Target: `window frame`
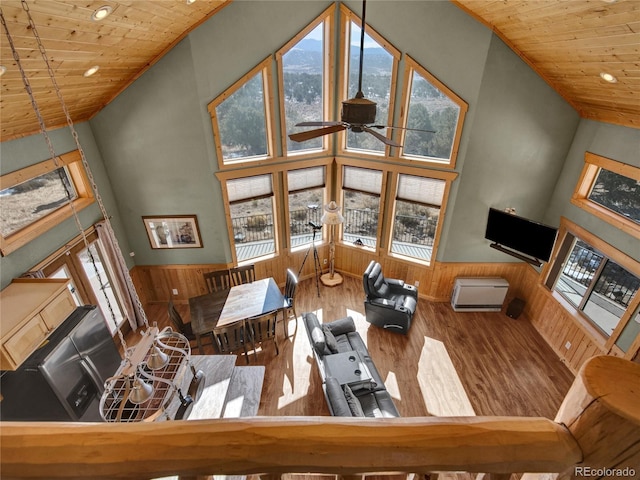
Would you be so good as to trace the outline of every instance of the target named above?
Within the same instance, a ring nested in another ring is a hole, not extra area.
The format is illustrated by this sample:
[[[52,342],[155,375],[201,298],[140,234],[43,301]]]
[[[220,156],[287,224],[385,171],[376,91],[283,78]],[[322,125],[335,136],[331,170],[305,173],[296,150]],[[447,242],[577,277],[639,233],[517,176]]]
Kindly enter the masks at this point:
[[[542,284],[551,294],[573,317],[584,331],[599,345],[608,352],[613,352],[617,355],[631,360],[640,347],[640,334],[638,334],[626,353],[616,346],[616,342],[628,323],[638,311],[640,307],[640,291],[632,298],[625,312],[620,318],[617,325],[609,337],[605,337],[587,316],[567,300],[559,293],[555,291],[555,285],[563,270],[565,261],[571,251],[566,246],[573,243],[573,239],[579,239],[634,275],[640,277],[640,262],[610,245],[595,235],[564,217],[561,218],[558,236],[551,259],[542,270],[540,277]]]
[[[267,174],[272,175],[272,184],[274,204],[274,235],[275,249],[274,253],[255,258],[244,263],[254,263],[275,258],[282,255],[286,255],[291,249],[288,240],[286,246],[283,240],[290,238],[289,215],[288,201],[283,200],[288,197],[286,173],[290,170],[295,170],[317,166],[324,166],[325,170],[326,180],[332,178],[332,164],[333,158],[327,157],[319,159],[308,159],[295,162],[281,163],[270,165],[264,165],[235,170],[219,171],[214,173],[220,182],[227,227],[227,231],[233,264],[238,266],[230,207],[229,198],[225,181]],[[323,236],[317,240],[317,246],[326,241],[326,236],[323,231]],[[327,186],[325,186],[325,196],[327,193]]]
[[[337,236],[334,240],[344,246],[377,253],[378,255],[382,251],[383,235],[383,228],[386,200],[387,171],[385,169],[383,164],[349,159],[346,161],[337,161],[337,194],[339,197],[343,215],[346,217],[346,207],[344,199],[344,167],[358,168],[379,171],[381,174],[381,184],[379,198],[379,202],[378,219],[376,231],[376,246],[372,247],[365,245],[356,246],[351,242],[344,241],[344,229],[346,221],[337,230]],[[362,191],[362,193],[369,195],[377,195],[370,192]],[[348,187],[347,191],[359,191]]]
[[[288,173],[293,171],[319,167],[324,169],[324,185],[313,187],[305,190],[318,189],[322,188],[323,192],[321,205],[319,207],[321,216],[323,211],[324,206],[328,201],[328,181],[329,167],[324,164],[313,164],[302,167],[289,168],[282,171],[283,189],[283,195],[285,199],[285,207],[283,210],[285,217],[284,219],[286,227],[285,229],[288,247],[289,251],[293,252],[305,249],[311,247],[311,242],[302,244],[294,247],[292,245],[290,206],[289,195],[302,190],[297,190],[293,192],[289,191]],[[316,240],[322,242],[326,239],[326,233],[324,228],[320,235]]]
[[[331,6],[289,41],[279,50],[275,53],[278,76],[278,89],[280,120],[280,139],[283,156],[297,159],[329,152],[333,144],[333,134],[322,137],[323,146],[319,149],[308,149],[300,151],[289,152],[287,146],[288,134],[286,124],[286,115],[284,89],[283,57],[298,43],[319,25],[324,23],[323,42],[323,118],[316,120],[330,121],[334,116],[334,91],[331,87],[333,76],[335,60],[334,49],[334,33],[335,4]]]
[[[95,202],[93,191],[83,165],[81,155],[78,149],[58,156],[54,159],[50,159],[4,175],[0,176],[0,190],[7,189],[31,179],[50,172],[64,166],[69,174],[69,178],[73,184],[78,197],[70,202],[66,201],[64,205],[6,237],[0,236],[0,252],[2,256],[6,256],[35,239],[47,231],[73,216],[74,212],[78,212]]]
[[[275,124],[273,91],[272,86],[273,82],[272,67],[272,57],[270,56],[257,65],[218,96],[207,105],[208,110],[211,118],[215,149],[220,170],[236,168],[240,165],[253,164],[260,164],[272,160],[275,156],[274,134],[273,127]],[[240,157],[236,159],[225,161],[222,149],[222,142],[216,108],[241,88],[248,82],[255,77],[258,73],[262,73],[262,81],[265,122],[265,136],[267,151],[266,155],[261,155],[249,157]]]
[[[340,102],[348,99],[349,73],[351,22],[362,28],[362,19],[347,7],[340,4],[340,30],[339,47],[340,57],[336,66],[339,70],[338,84],[340,88]],[[392,74],[390,85],[389,111],[386,125],[392,125],[395,111],[395,101],[397,90],[399,64],[401,52],[371,27],[368,23],[365,32],[393,57]],[[373,158],[377,159],[390,156],[391,147],[386,144],[383,151],[379,153],[370,150],[354,149],[347,148],[347,130],[338,133],[338,155],[355,155],[359,158]],[[391,135],[395,140],[395,130],[388,129],[380,133]]]
[[[410,56],[406,53],[405,58],[404,82],[402,89],[402,97],[399,124],[406,129],[408,120],[413,77],[413,73],[416,72],[432,85],[443,93],[460,108],[457,123],[449,161],[443,161],[432,157],[404,154],[404,148],[397,149],[397,155],[400,159],[411,162],[418,162],[422,164],[452,169],[455,168],[461,140],[462,132],[468,108],[468,104],[454,92],[422,66]],[[404,146],[407,130],[400,130],[398,142]]]
[[[393,203],[390,208],[390,216],[386,224],[388,224],[387,239],[387,255],[390,257],[400,259],[429,267],[433,267],[437,253],[442,230],[451,186],[453,181],[457,178],[457,173],[453,172],[412,168],[402,167],[394,167],[391,178],[391,192],[395,193],[389,196],[389,201]],[[393,230],[396,213],[399,179],[400,175],[404,175],[441,180],[445,182],[442,200],[439,209],[438,221],[434,235],[431,255],[431,259],[427,261],[416,257],[412,257],[392,252],[393,234]]]
[[[91,286],[91,282],[84,269],[79,256],[86,248],[82,235],[78,235],[73,239],[30,270],[32,272],[40,272],[46,279],[65,266],[71,277],[71,281],[83,304],[96,305],[100,304],[97,294]],[[113,318],[105,311],[104,318],[113,337],[118,329],[126,328],[130,324],[126,309],[122,306],[124,293],[121,289],[119,283],[114,277],[113,267],[104,254],[102,244],[94,226],[90,226],[84,233],[88,245],[95,245],[104,262],[108,282],[113,290],[118,306],[122,314],[122,318],[115,330],[113,324]]]
[[[609,171],[635,180],[640,182],[640,168],[620,162],[589,152],[585,152],[585,164],[583,168],[571,199],[572,204],[608,223],[634,237],[640,240],[640,225],[609,209],[589,199],[591,191],[601,169]]]

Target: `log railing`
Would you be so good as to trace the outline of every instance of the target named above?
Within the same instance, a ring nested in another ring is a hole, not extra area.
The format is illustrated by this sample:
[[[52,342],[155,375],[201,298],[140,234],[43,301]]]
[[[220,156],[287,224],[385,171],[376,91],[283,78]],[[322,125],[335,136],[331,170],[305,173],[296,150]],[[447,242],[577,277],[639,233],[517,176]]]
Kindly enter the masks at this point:
[[[398,472],[425,473],[437,471],[462,471],[491,473],[500,479],[513,472],[555,472],[566,478],[584,477],[585,469],[615,469],[617,479],[626,471],[634,479],[640,472],[640,365],[612,357],[596,357],[586,363],[568,394],[555,421],[541,418],[507,417],[429,417],[367,420],[335,417],[267,417],[127,424],[16,423],[6,422],[1,425],[0,448],[2,478],[153,478],[167,475],[254,474],[276,475],[307,472],[347,475],[369,472]]]

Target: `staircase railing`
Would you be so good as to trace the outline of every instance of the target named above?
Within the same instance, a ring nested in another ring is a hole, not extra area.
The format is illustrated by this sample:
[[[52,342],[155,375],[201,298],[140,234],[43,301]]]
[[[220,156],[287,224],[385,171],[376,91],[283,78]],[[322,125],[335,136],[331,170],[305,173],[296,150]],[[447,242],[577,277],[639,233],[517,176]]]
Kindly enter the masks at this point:
[[[496,478],[506,478],[509,473],[530,472],[560,473],[560,479],[584,477],[586,472],[614,472],[610,476],[638,478],[640,462],[640,365],[614,357],[595,357],[584,365],[564,401],[555,420],[520,417],[429,417],[386,419],[364,419],[333,417],[265,417],[127,424],[88,424],[5,422],[1,425],[0,442],[2,478],[151,478],[172,475],[188,476],[217,474],[236,475],[248,474],[323,473],[347,475],[369,472],[403,472],[424,474],[441,471],[462,471],[490,473]]]

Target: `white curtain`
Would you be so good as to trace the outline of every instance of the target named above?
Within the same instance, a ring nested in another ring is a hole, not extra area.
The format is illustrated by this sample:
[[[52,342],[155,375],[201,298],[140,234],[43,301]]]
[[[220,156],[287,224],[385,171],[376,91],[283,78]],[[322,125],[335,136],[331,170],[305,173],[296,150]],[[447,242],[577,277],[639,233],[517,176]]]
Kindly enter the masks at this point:
[[[140,313],[136,307],[139,301],[133,285],[130,279],[128,270],[113,236],[112,229],[107,226],[104,220],[95,224],[96,231],[101,242],[106,256],[113,268],[115,277],[112,281],[117,282],[119,289],[123,294],[122,303],[129,322],[134,331],[140,326],[144,325],[144,312]]]

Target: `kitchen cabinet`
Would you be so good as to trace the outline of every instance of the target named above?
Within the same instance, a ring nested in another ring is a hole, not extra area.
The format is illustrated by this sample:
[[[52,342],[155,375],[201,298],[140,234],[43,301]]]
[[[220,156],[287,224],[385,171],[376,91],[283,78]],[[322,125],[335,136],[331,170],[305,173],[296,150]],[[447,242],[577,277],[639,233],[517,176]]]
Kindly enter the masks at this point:
[[[40,346],[55,329],[61,323],[75,310],[76,304],[67,285],[69,280],[63,279],[21,279],[13,279],[11,284],[0,292],[0,370],[14,370]]]

